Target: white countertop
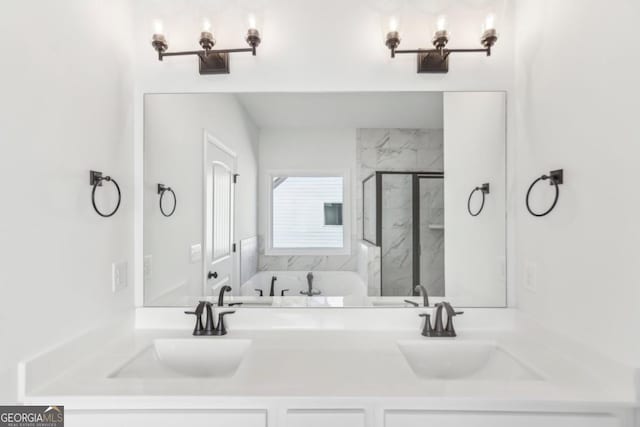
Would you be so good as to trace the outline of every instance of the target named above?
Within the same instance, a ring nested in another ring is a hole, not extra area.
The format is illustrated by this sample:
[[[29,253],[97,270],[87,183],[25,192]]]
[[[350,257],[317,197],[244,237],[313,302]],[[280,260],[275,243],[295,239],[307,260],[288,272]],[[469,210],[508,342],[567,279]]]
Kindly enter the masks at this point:
[[[156,338],[191,338],[191,329],[132,329],[127,334],[106,340],[97,348],[95,343],[89,344],[93,351],[76,346],[66,350],[66,356],[58,350],[51,367],[66,357],[68,368],[41,384],[31,383],[24,396],[25,402],[62,401],[65,405],[125,407],[143,401],[150,405],[160,404],[170,396],[172,405],[224,404],[249,397],[267,399],[288,397],[297,399],[312,398],[343,399],[358,398],[383,399],[387,402],[396,399],[418,400],[433,407],[458,407],[473,408],[482,404],[482,409],[546,410],[557,408],[627,408],[637,406],[634,390],[617,380],[627,371],[621,368],[611,375],[606,371],[611,367],[592,366],[596,358],[584,356],[579,348],[574,352],[556,348],[559,344],[557,338],[544,339],[544,334],[537,336],[529,330],[514,328],[499,330],[458,329],[458,340],[493,340],[545,379],[541,380],[511,381],[461,380],[426,380],[415,375],[397,345],[398,340],[430,340],[443,338],[423,338],[417,327],[413,330],[343,330],[329,329],[307,330],[269,330],[231,329],[226,337],[197,337],[204,340],[246,338],[253,341],[236,374],[228,378],[109,378],[111,374],[133,357],[149,347]],[[34,365],[27,364],[25,369],[45,370],[46,356],[42,356]]]

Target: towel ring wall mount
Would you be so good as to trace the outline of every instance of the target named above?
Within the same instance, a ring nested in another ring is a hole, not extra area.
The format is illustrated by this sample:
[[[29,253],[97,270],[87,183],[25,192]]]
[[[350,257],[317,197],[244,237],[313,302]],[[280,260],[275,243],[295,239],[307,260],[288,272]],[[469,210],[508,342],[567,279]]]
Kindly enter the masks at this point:
[[[559,185],[564,184],[564,179],[563,168],[558,170],[550,171],[548,175],[543,175],[538,178],[532,182],[527,191],[526,196],[526,208],[530,214],[536,217],[543,217],[547,215],[554,210],[556,206],[559,199]],[[531,208],[530,203],[530,196],[531,192],[535,185],[542,181],[547,181],[546,180],[550,181],[550,185],[554,186],[555,192],[554,199],[551,206],[545,211],[541,213],[534,212]]]
[[[157,192],[160,196],[159,201],[159,207],[161,212],[163,216],[168,217],[172,216],[176,210],[177,204],[177,200],[175,192],[172,188],[159,183],[157,186]],[[163,205],[163,198],[167,192],[171,193],[173,198],[173,207],[170,212],[165,212]]]
[[[94,210],[102,217],[107,218],[113,216],[118,210],[120,206],[121,200],[121,191],[119,186],[115,179],[109,176],[103,176],[102,172],[92,170],[90,173],[90,184],[92,187],[92,191],[91,195],[92,203]],[[97,188],[102,186],[103,181],[111,182],[115,187],[117,191],[118,200],[116,205],[114,209],[109,213],[104,213],[99,210],[96,204],[95,198],[96,190]]]
[[[478,216],[482,211],[484,207],[485,203],[485,195],[490,193],[490,183],[485,183],[480,186],[473,189],[470,194],[468,198],[467,207],[468,213],[473,217]],[[479,208],[476,212],[473,212],[471,208],[471,201],[474,195],[477,191],[481,191],[482,199],[481,204]]]

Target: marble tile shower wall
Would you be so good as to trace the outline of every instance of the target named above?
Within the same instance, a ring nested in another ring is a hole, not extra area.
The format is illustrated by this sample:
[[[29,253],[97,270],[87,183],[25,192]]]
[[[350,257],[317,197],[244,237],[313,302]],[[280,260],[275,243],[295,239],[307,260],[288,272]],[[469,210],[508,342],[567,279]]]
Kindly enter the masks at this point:
[[[444,257],[444,184],[442,179],[420,179],[420,244],[421,248],[420,265],[420,282],[428,291],[430,296],[445,296]]]
[[[365,241],[361,241],[359,246],[358,259],[358,273],[363,281],[367,286],[367,296],[380,296],[381,289],[380,262],[380,248]]]
[[[444,138],[443,129],[358,129],[356,154],[357,172],[356,195],[357,231],[358,238],[362,238],[362,181],[376,171],[414,171],[419,172],[426,171],[443,172],[444,168],[443,142]]]
[[[259,236],[259,254],[258,269],[261,271],[357,271],[358,261],[356,240],[353,236],[351,245],[352,251],[352,255],[330,255],[314,256],[310,255],[274,256],[269,256],[265,255],[265,240],[264,236]]]
[[[358,129],[357,136],[356,161],[357,167],[356,206],[358,236],[362,239],[363,207],[363,197],[362,181],[376,171],[442,172],[444,167],[443,148],[443,129]],[[384,212],[383,216],[382,269],[382,295],[411,295],[412,245],[412,228],[410,178],[403,176],[396,176],[383,181],[383,202]],[[437,239],[428,246],[429,250],[438,251],[442,248]],[[425,259],[438,260],[438,254],[423,254]]]

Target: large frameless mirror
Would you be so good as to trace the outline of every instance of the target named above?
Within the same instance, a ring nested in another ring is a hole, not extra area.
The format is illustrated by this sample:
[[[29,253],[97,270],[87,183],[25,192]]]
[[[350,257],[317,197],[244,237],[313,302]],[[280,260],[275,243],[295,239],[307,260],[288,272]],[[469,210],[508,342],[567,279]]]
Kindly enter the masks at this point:
[[[144,105],[144,298],[146,306],[189,306],[204,298],[216,302],[223,291],[226,302],[239,303],[246,307],[410,307],[447,300],[457,306],[498,307],[506,306],[505,123],[506,94],[502,92],[406,92],[398,93],[338,93],[146,94]]]

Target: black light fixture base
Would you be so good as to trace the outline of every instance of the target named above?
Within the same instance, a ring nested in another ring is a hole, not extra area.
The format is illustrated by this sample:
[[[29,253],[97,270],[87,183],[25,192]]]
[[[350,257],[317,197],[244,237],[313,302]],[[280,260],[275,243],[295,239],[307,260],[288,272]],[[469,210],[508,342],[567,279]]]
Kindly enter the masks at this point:
[[[218,52],[213,52],[209,53],[205,53],[198,55],[199,59],[199,72],[201,75],[210,74],[229,74],[229,54],[225,52],[220,53]]]
[[[426,51],[417,53],[417,73],[448,73],[449,69],[449,55],[445,53],[444,55],[434,51]]]

